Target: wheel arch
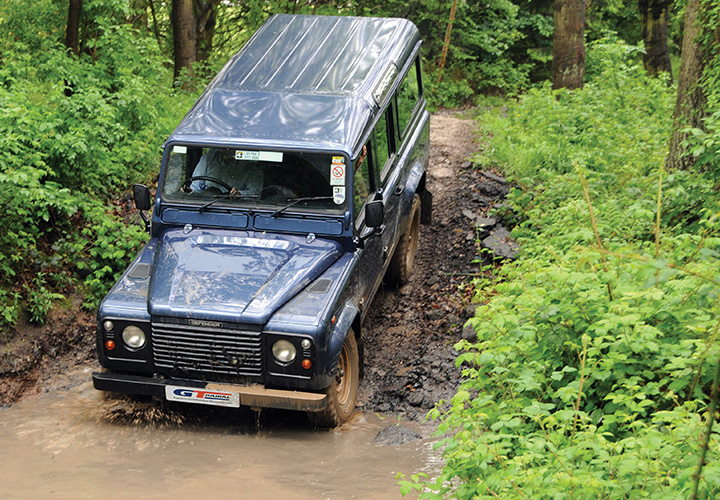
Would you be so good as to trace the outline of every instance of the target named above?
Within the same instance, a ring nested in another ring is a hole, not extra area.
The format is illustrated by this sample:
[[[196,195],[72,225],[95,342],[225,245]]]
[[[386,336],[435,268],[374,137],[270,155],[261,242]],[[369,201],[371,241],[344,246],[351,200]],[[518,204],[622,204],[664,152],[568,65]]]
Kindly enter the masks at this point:
[[[360,378],[364,377],[364,369],[363,365],[364,353],[364,346],[361,333],[361,314],[357,306],[349,300],[339,315],[334,327],[330,340],[328,348],[328,358],[330,365],[334,368],[337,364],[344,341],[349,331],[353,332],[357,341],[360,373]]]

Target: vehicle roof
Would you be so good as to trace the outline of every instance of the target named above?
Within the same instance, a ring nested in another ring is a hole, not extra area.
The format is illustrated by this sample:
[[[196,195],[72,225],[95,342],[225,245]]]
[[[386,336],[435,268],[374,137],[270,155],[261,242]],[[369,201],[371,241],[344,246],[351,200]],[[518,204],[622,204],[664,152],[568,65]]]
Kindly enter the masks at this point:
[[[237,54],[232,57],[210,84],[169,138],[167,142],[256,145],[263,148],[284,148],[341,150],[350,155],[358,147],[367,121],[379,110],[372,94],[382,83],[392,63],[399,71],[421,41],[416,25],[405,19],[291,15],[274,15],[266,21]]]

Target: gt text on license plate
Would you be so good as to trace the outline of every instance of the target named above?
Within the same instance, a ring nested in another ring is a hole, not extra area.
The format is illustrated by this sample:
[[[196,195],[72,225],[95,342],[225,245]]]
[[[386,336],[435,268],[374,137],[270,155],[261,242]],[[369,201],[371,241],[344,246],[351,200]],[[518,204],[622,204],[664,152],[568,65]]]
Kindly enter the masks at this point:
[[[219,391],[213,391],[195,388],[172,386],[165,386],[166,399],[170,401],[174,401],[213,405],[217,406],[236,407],[240,407],[239,394],[235,393]]]

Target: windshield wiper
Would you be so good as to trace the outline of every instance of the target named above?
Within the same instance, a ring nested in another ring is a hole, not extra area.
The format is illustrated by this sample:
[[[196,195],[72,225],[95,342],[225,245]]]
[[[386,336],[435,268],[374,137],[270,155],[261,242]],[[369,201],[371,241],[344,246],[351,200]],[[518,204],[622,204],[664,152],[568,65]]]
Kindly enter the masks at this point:
[[[301,202],[306,201],[332,200],[334,196],[319,196],[315,197],[301,197],[288,199],[289,203],[281,208],[274,211],[271,215],[271,217],[276,217],[287,209]]]
[[[258,195],[246,195],[237,193],[226,193],[219,195],[215,195],[213,200],[201,206],[198,210],[201,212],[212,205],[221,200],[226,199],[234,200],[239,198],[242,199],[253,199],[258,198]]]

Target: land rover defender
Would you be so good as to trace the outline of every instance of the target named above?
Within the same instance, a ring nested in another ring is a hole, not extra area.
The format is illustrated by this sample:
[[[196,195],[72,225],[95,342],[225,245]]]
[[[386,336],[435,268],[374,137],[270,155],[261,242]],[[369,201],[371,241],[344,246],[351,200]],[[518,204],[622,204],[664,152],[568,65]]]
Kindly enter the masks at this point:
[[[98,308],[97,347],[103,371],[92,375],[95,389],[183,402],[236,407],[282,408],[305,411],[317,425],[336,426],[354,414],[362,368],[363,321],[382,280],[400,287],[408,280],[416,253],[420,223],[430,223],[432,197],[426,185],[429,144],[429,118],[424,97],[420,61],[421,40],[417,28],[405,19],[286,15],[270,17],[235,56],[231,58],[165,142],[155,202],[144,185],[134,185],[135,204],[146,221],[151,238]]]

